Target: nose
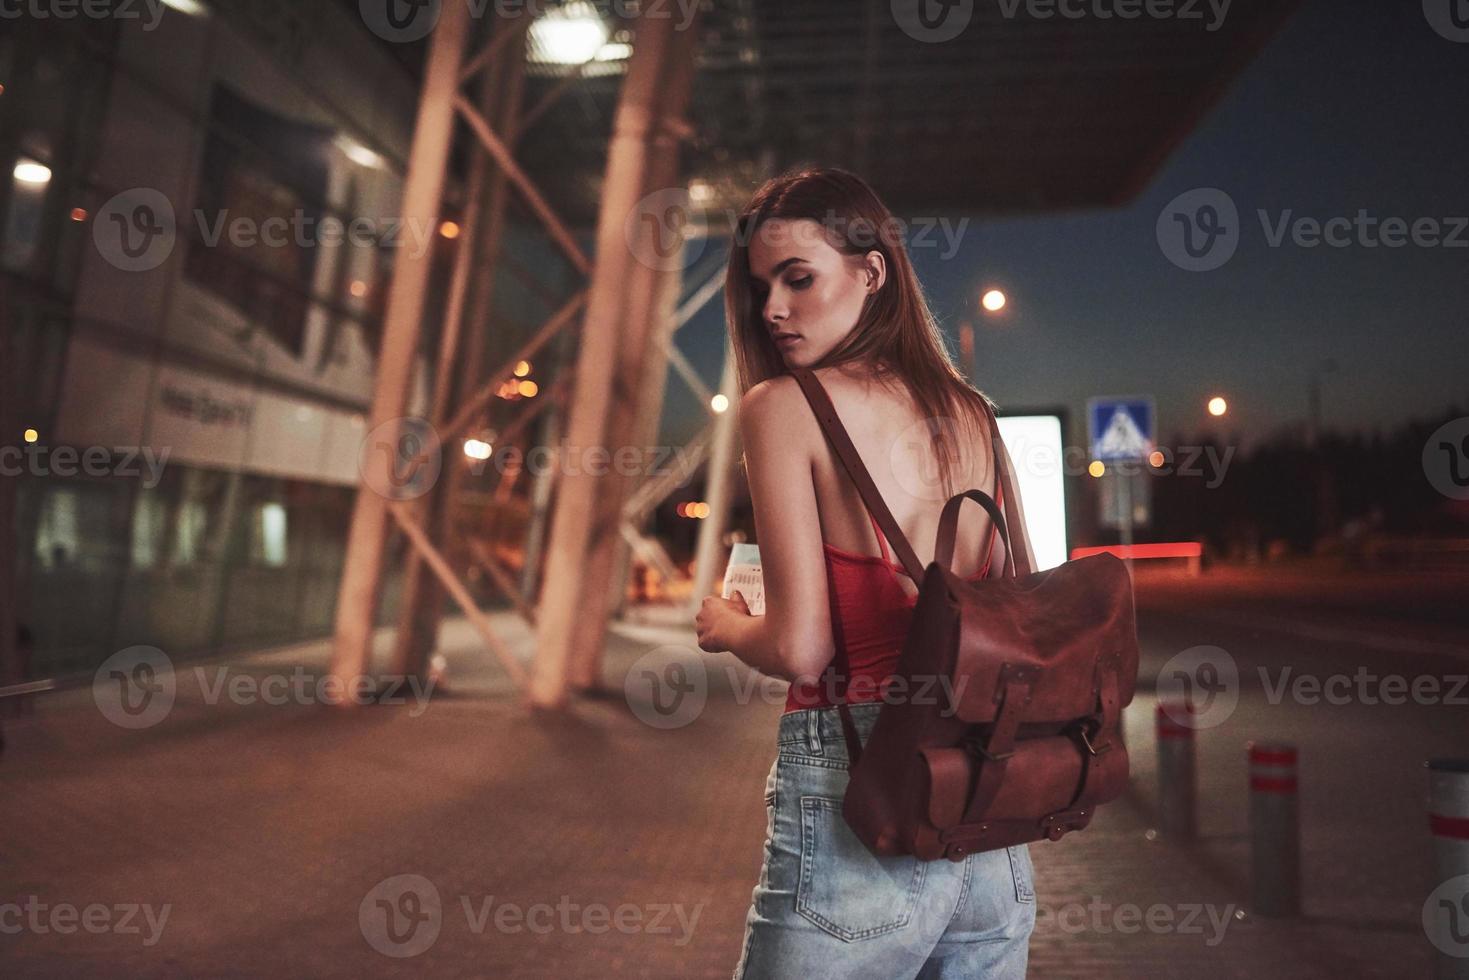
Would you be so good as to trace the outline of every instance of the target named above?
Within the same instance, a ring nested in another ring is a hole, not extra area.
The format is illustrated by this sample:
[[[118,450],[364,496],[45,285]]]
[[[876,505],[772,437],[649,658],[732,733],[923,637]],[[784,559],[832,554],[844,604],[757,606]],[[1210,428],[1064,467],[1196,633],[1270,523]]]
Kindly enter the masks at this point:
[[[787,305],[773,290],[766,301],[764,308],[764,317],[768,325],[773,327],[787,319],[789,314]]]

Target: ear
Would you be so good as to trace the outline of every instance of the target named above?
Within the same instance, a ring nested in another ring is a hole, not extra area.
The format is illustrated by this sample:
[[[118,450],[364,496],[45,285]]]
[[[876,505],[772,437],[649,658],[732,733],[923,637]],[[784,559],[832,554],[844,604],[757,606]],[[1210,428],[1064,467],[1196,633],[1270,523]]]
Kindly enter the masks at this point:
[[[866,290],[869,295],[877,293],[885,283],[887,274],[885,258],[881,252],[875,249],[869,251],[863,258],[864,273]]]

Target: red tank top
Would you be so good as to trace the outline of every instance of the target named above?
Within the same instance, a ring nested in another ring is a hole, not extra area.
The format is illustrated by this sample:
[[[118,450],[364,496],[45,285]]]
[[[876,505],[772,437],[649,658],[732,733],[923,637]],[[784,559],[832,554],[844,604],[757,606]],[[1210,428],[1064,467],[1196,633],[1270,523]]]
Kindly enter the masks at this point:
[[[833,634],[838,658],[845,654],[852,679],[863,678],[847,697],[849,704],[881,700],[883,689],[896,669],[917,598],[905,593],[896,575],[910,577],[901,563],[890,559],[887,540],[869,511],[882,553],[880,557],[847,552],[824,543]],[[833,706],[825,674],[815,684],[791,684],[784,711]],[[971,581],[989,576],[998,530],[992,527],[985,565],[967,580]],[[995,497],[997,505],[1003,506],[1002,491],[997,485]]]

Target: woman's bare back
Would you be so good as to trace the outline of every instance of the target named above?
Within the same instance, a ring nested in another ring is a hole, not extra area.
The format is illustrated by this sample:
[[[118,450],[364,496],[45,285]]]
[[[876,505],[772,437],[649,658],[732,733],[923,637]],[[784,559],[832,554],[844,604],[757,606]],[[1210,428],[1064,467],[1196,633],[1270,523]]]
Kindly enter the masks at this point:
[[[858,367],[845,365],[820,369],[816,373],[873,480],[921,563],[926,565],[933,559],[940,516],[946,500],[929,426],[904,386],[896,381],[886,386]],[[813,478],[824,543],[845,551],[876,557],[881,550],[857,488],[812,418],[817,443],[811,449]],[[977,487],[994,496],[996,473],[986,429],[949,420],[945,423],[957,445],[958,459],[950,474],[954,493]],[[969,502],[961,509],[952,569],[960,577],[972,576],[982,569],[993,522],[981,508]],[[1005,561],[1005,545],[995,544],[993,576]],[[918,589],[905,577],[899,577],[906,591],[914,595]]]

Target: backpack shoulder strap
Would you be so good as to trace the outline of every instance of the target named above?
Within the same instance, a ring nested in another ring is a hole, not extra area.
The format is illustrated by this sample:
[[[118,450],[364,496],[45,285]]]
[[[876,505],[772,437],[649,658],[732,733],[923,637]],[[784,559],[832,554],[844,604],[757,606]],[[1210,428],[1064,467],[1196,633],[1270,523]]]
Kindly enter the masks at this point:
[[[893,517],[838,416],[824,388],[810,368],[796,368],[790,371],[800,385],[822,429],[844,467],[854,482],[865,504],[882,529],[898,558],[909,573],[916,586],[922,584],[924,569],[903,532]]]
[[[1010,460],[999,430],[997,419],[988,402],[984,401],[985,412],[990,426],[993,454],[997,471],[997,481],[1001,487],[1005,520],[1009,535],[1007,539],[1007,551],[1013,545],[1018,546],[1013,552],[1013,569],[1017,577],[1031,574],[1034,570],[1030,558],[1030,548],[1028,530],[1018,511],[1018,492],[1016,488]]]
[[[790,371],[801,387],[833,449],[856,485],[862,498],[915,583],[922,583],[923,569],[914,551],[883,500],[823,387],[810,368],[798,368]],[[1018,495],[1010,460],[993,411],[985,400],[984,407],[991,435],[991,446],[1000,486],[1006,525],[1009,531],[1008,550],[1014,545],[1014,569],[1017,576],[1029,575],[1034,571],[1029,555],[1030,550],[1028,532],[1018,512]]]

